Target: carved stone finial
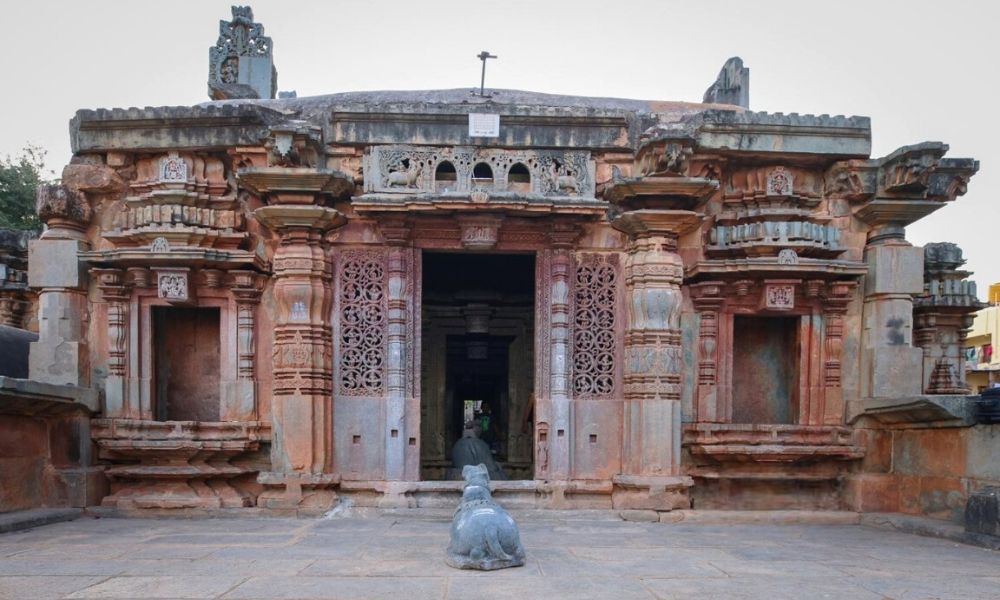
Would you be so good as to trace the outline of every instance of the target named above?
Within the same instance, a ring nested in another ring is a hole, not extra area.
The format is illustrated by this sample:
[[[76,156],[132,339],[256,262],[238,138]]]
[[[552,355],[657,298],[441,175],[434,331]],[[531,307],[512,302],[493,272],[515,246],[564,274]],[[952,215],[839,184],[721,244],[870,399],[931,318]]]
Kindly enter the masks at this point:
[[[271,38],[264,35],[264,27],[253,20],[252,9],[248,6],[232,6],[232,21],[220,21],[218,41],[209,49],[210,58],[208,87],[210,99],[217,100],[239,98],[250,98],[273,99],[277,88],[277,73],[273,63]]]
[[[50,229],[42,237],[66,237],[59,234],[72,234],[68,237],[78,237],[85,229],[91,218],[92,212],[84,194],[60,184],[54,185],[43,185],[38,188],[36,199],[36,210],[40,219],[48,225]]]
[[[738,57],[732,57],[724,64],[716,80],[706,91],[703,98],[703,102],[708,103],[729,104],[749,108],[749,68],[744,67],[742,59]]]
[[[924,251],[925,271],[937,271],[948,270],[953,271],[957,269],[965,263],[962,250],[960,247],[953,243],[947,242],[938,242],[934,243],[929,243],[924,246]]]

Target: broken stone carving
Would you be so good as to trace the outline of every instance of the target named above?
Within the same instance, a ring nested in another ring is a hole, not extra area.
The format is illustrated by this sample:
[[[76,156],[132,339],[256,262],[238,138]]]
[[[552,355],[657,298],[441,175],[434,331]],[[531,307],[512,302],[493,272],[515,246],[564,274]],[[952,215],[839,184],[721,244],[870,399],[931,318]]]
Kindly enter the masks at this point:
[[[744,67],[742,59],[738,57],[732,57],[726,61],[716,80],[706,91],[702,102],[709,103],[730,104],[749,108],[749,68]]]
[[[463,475],[466,482],[461,503],[455,512],[451,530],[451,541],[447,550],[446,563],[450,566],[461,569],[494,570],[525,565],[525,552],[520,540],[517,524],[509,514],[493,500],[489,488],[489,475],[485,464],[464,466]]]
[[[263,25],[254,22],[252,10],[250,6],[232,6],[232,20],[219,22],[219,36],[214,47],[210,48],[208,88],[210,99],[217,100],[247,98],[256,99],[274,99],[277,86],[277,74],[273,62],[271,38],[264,35]]]

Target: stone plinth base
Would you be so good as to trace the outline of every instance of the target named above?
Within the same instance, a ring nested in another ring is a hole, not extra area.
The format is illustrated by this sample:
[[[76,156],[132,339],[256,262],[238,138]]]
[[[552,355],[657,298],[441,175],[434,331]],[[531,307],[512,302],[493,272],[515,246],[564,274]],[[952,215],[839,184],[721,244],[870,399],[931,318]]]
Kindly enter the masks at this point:
[[[684,447],[688,457],[688,472],[697,482],[693,495],[695,508],[726,510],[838,510],[847,504],[842,483],[854,463],[865,456],[865,448],[855,442],[853,433],[849,428],[834,426],[723,424],[698,423],[685,426]]]
[[[257,505],[262,508],[277,509],[302,509],[324,511],[332,508],[339,498],[334,488],[340,483],[340,475],[321,473],[295,473],[263,472],[257,476],[257,482],[266,488],[257,499]]]
[[[613,478],[612,504],[615,509],[668,511],[676,509],[690,508],[690,501],[688,491],[693,484],[692,478],[687,476],[668,476],[664,477],[629,475],[618,475]]]
[[[113,463],[105,472],[111,483],[112,494],[102,501],[102,506],[126,509],[234,508],[254,506],[257,491],[253,479],[256,469],[239,464],[236,458],[259,450],[262,424],[255,422],[222,422],[156,421],[117,419],[93,419],[92,435],[99,448],[100,457]]]

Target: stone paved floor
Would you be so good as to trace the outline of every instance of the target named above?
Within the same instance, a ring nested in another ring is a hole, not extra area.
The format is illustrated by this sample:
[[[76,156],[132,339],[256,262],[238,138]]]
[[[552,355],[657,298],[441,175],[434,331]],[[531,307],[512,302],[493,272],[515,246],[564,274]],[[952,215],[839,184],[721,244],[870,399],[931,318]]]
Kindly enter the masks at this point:
[[[857,526],[770,526],[645,524],[590,517],[585,519],[529,514],[518,515],[529,561],[525,567],[489,573],[452,570],[441,561],[450,526],[445,518],[385,517],[325,520],[261,519],[165,520],[88,518],[0,536],[0,599],[124,598],[337,599],[390,598],[397,600],[453,599],[687,599],[901,599],[905,598],[1000,599],[1000,553],[940,540]]]

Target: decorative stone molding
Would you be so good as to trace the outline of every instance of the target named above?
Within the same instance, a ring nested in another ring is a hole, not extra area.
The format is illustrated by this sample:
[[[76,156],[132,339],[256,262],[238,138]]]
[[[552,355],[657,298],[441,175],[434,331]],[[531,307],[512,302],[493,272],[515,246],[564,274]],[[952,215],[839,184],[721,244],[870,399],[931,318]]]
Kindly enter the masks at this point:
[[[977,296],[975,283],[968,279],[973,273],[959,269],[965,262],[961,248],[952,243],[931,243],[924,246],[924,292],[913,298],[914,345],[923,349],[924,392],[928,394],[968,394],[969,390],[966,382],[964,346],[968,330],[972,325],[975,312],[984,306]]]
[[[766,195],[770,197],[775,196],[793,196],[793,191],[794,177],[792,173],[786,171],[784,167],[779,166],[767,174],[766,187]]]
[[[100,458],[113,464],[104,471],[111,482],[111,494],[102,500],[102,505],[121,509],[144,508],[228,508],[253,506],[254,497],[247,491],[247,481],[257,473],[252,461],[235,460],[257,451],[265,434],[265,426],[258,422],[167,422],[126,419],[93,419],[91,423],[91,434],[97,445]]]
[[[766,282],[764,286],[763,295],[763,308],[770,310],[784,311],[793,309],[795,305],[795,285],[790,283],[776,283]]]
[[[480,216],[461,216],[457,218],[461,231],[461,243],[466,249],[479,250],[491,249],[496,246],[499,236],[499,232],[502,221],[502,217],[484,215]]]
[[[595,190],[594,164],[588,151],[526,150],[514,150],[462,147],[434,147],[399,145],[372,146],[363,163],[365,193],[382,194],[451,194],[468,195],[474,192],[486,192],[491,196],[509,193],[549,196],[593,198]],[[516,186],[508,174],[515,165],[521,165],[528,172],[527,187]],[[487,164],[492,175],[487,182],[473,177],[473,172],[478,164]],[[436,179],[435,175],[443,163],[450,165],[449,179]],[[484,202],[478,196],[476,202]]]
[[[189,269],[164,269],[158,268],[154,269],[157,277],[157,285],[158,297],[173,303],[188,303],[193,300],[192,293],[192,287],[189,283]]]
[[[178,156],[177,152],[172,152],[160,160],[159,171],[159,182],[164,183],[188,183],[188,166],[186,162]]]

